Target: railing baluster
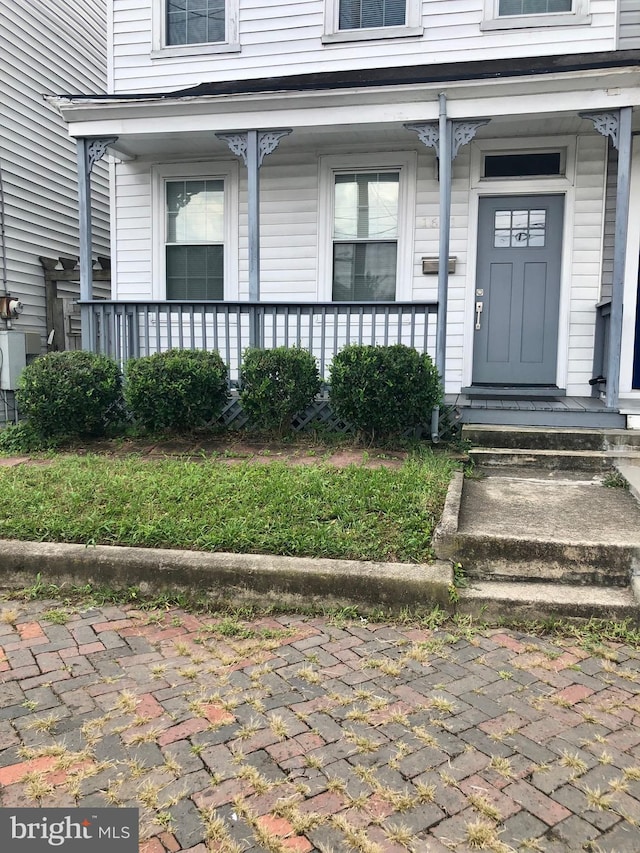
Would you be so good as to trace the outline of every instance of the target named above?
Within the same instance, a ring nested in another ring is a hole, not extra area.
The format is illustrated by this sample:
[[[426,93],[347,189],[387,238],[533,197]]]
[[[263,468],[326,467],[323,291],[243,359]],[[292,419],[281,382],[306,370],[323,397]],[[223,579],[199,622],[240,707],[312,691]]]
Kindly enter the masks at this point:
[[[263,345],[305,347],[318,358],[321,376],[326,380],[332,360],[342,346],[356,340],[360,345],[370,338],[372,345],[382,341],[387,345],[391,342],[406,343],[432,357],[439,312],[436,303],[360,303],[356,302],[292,303],[271,302],[255,304],[236,302],[119,302],[108,300],[96,300],[81,304],[81,310],[87,313],[95,331],[96,351],[108,354],[122,362],[175,346],[218,350],[226,363],[230,378],[238,377],[248,328],[256,328],[262,337]],[[316,330],[316,317],[321,328]],[[166,335],[161,327],[166,322]]]

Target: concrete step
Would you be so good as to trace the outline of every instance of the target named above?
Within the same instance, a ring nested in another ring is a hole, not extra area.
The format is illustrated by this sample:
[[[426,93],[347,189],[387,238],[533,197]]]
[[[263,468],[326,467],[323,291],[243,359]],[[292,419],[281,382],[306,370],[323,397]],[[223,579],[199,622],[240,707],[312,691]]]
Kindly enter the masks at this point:
[[[637,623],[640,619],[640,609],[631,589],[534,583],[515,583],[479,582],[473,581],[468,588],[459,590],[458,611],[491,621],[507,618],[523,619],[539,621],[554,618],[585,618],[628,619]]]
[[[631,495],[640,503],[640,461],[633,459],[626,458],[617,461],[615,467],[627,482],[629,489]]]
[[[584,451],[626,450],[640,452],[640,430],[580,428],[503,426],[476,424],[464,424],[462,430],[462,438],[469,441],[475,446],[489,448],[521,449],[559,451],[557,450]]]
[[[442,519],[434,538],[434,548],[438,558],[460,563],[469,578],[508,582],[589,585],[608,587],[624,587],[629,585],[635,573],[640,572],[640,508],[630,493],[622,488],[605,488],[600,477],[587,478],[578,472],[548,471],[518,467],[489,470],[491,475],[476,479],[458,477],[450,488]]]
[[[640,451],[616,450],[579,450],[531,449],[492,447],[474,447],[468,451],[469,458],[478,466],[527,466],[557,470],[569,470],[600,472],[605,472],[615,466],[617,462],[626,460],[640,462]]]
[[[587,585],[608,587],[625,587],[629,585],[635,565],[640,563],[640,548],[610,544],[584,544],[576,540],[554,540],[522,536],[472,535],[460,533],[457,539],[458,545],[457,554],[467,576],[474,579],[511,582],[541,582],[559,584]]]

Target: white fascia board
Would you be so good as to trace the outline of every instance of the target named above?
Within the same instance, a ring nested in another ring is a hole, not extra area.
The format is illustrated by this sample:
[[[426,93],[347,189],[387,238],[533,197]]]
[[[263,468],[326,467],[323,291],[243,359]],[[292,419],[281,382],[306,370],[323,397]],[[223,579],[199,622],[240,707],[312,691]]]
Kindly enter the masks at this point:
[[[238,130],[245,128],[312,127],[438,120],[438,93],[446,91],[449,118],[458,119],[562,113],[574,114],[584,110],[608,110],[626,106],[640,105],[640,72],[636,72],[630,80],[628,69],[624,76],[612,76],[617,85],[603,86],[602,74],[587,72],[519,79],[423,84],[309,92],[279,92],[175,98],[103,101],[79,100],[56,98],[55,103],[69,127],[72,136],[138,133],[164,134],[183,131]]]

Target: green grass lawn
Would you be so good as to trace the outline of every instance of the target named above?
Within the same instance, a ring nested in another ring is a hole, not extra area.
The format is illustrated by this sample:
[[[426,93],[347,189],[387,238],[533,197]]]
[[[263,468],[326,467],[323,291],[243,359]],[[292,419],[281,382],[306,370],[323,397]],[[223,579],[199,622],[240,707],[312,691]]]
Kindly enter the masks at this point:
[[[424,561],[429,558],[431,533],[440,516],[446,491],[455,463],[443,455],[422,454],[396,469],[359,467],[335,468],[320,464],[294,466],[279,462],[267,464],[228,464],[213,460],[198,462],[176,459],[151,461],[133,457],[59,456],[46,464],[0,469],[0,538],[91,544],[112,544],[204,550],[391,561]]]

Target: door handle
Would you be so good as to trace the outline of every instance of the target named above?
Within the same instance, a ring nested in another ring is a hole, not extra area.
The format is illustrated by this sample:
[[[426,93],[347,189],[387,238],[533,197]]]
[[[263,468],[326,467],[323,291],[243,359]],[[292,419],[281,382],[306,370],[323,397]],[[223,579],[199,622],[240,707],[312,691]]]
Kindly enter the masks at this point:
[[[475,329],[480,331],[481,325],[481,314],[483,310],[483,302],[479,301],[475,304],[476,318]]]

